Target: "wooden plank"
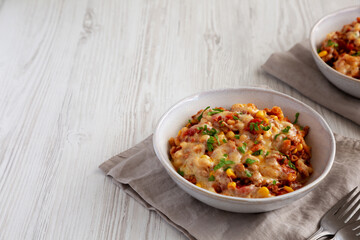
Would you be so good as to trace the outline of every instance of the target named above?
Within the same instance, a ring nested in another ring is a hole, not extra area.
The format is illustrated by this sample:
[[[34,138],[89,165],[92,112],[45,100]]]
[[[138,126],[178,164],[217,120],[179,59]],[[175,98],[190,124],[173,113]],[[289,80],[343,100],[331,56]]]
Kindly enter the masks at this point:
[[[294,90],[262,72],[259,68],[274,51],[285,51],[297,42],[307,37],[314,22],[323,15],[336,9],[360,3],[352,0],[336,1],[250,1],[179,1],[157,0],[116,1],[56,0],[48,1],[0,0],[0,223],[0,239],[187,239],[154,213],[148,211],[115,186],[97,167],[103,161],[142,140],[151,133],[162,113],[181,98],[196,92],[209,89],[253,85],[265,85],[293,96],[311,106],[325,117],[334,131],[350,137],[360,137],[360,130],[358,126],[304,97]]]

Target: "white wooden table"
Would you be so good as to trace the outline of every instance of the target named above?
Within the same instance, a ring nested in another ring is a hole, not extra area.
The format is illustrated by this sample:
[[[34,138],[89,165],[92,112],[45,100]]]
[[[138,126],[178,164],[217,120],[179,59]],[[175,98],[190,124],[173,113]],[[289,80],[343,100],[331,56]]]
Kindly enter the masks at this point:
[[[323,15],[343,7],[360,4],[360,1],[343,0],[299,1],[246,0],[240,1],[185,1],[155,0],[151,1],[115,0],[99,1],[87,0],[0,0],[0,239],[187,239],[156,214],[147,210],[116,187],[97,167],[103,161],[135,144],[151,134],[160,116],[172,105],[183,97],[202,90],[250,85],[266,85],[303,101],[322,114],[335,132],[352,137],[360,138],[360,127],[311,101],[281,82],[261,71],[260,67],[273,52],[286,50],[299,41],[308,37],[311,26]]]

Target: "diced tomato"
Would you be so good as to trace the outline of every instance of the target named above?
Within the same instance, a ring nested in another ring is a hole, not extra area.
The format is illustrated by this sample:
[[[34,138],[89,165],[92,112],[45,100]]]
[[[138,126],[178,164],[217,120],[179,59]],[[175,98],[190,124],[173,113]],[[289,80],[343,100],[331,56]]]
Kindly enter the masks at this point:
[[[350,43],[347,44],[347,49],[350,51],[354,49],[354,47],[355,49],[354,44]]]
[[[258,118],[254,118],[256,119],[253,119],[249,122],[247,128],[246,126],[246,130],[251,132],[253,134],[258,134],[256,133],[260,132],[261,128],[260,129],[260,124],[263,120]],[[253,130],[250,129],[250,125],[252,125],[252,123],[256,123],[254,125],[257,123],[258,125],[259,130],[257,130],[256,131],[255,126],[251,129]]]
[[[225,121],[230,120],[228,119],[233,119],[233,114],[227,114],[225,117]]]
[[[215,122],[217,122],[221,120],[222,118],[219,114],[218,116],[214,116],[212,117]]]
[[[192,136],[196,133],[200,131],[197,129],[198,128],[193,127],[189,129],[184,133],[184,136]]]
[[[196,184],[197,181],[195,176],[193,175],[189,175],[191,176],[185,176],[185,179],[194,184]]]

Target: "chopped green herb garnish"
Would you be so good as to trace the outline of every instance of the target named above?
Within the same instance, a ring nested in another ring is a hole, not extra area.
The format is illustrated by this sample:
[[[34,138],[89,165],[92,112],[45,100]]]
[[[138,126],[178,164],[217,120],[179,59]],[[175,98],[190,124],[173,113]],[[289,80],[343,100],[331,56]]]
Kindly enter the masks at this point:
[[[210,106],[206,107],[198,117],[197,119],[200,123],[201,118],[202,120],[203,114],[206,110],[210,108]]]
[[[235,162],[228,160],[230,161],[224,161],[225,164],[234,164]]]
[[[295,170],[296,170],[296,168],[294,164],[290,161],[288,161],[288,163],[289,167]]]
[[[261,126],[261,129],[265,131],[266,131],[270,130],[271,126],[270,124],[267,126]]]
[[[216,139],[219,146],[220,144],[220,142],[217,134],[215,134],[214,136]],[[215,129],[215,131],[216,131],[216,130]]]
[[[182,176],[184,176],[184,172],[179,169],[178,170],[177,172]]]
[[[218,170],[219,169],[225,165],[231,164],[235,164],[234,163],[233,161],[226,161],[225,158],[221,158],[218,164],[214,167],[214,171]]]
[[[300,114],[299,113],[298,111],[295,115],[295,119],[293,123],[293,124],[297,124],[298,118]]]
[[[246,143],[243,143],[243,146],[240,147],[240,145],[237,149],[242,153],[245,154],[246,148]]]
[[[245,170],[245,173],[247,177],[251,177],[252,175],[252,174],[249,170]]]
[[[273,185],[276,185],[277,181],[275,180],[273,180]]]
[[[253,157],[254,156],[262,155],[263,151],[261,148],[260,150],[258,150],[252,153]]]
[[[253,132],[254,127],[254,123],[250,123],[250,128],[249,126],[251,132],[252,130]]]
[[[291,127],[289,126],[286,127],[286,128],[281,131],[284,133],[288,133]]]
[[[259,143],[256,139],[254,142],[254,144],[258,144]]]
[[[328,40],[327,45],[327,46],[331,46],[338,47],[338,43],[334,42],[330,40]]]
[[[240,137],[240,135],[235,135],[234,137],[237,139],[241,138]]]
[[[284,156],[288,159],[289,159],[291,158],[287,155],[281,152],[279,152],[280,154]]]
[[[233,115],[233,119],[235,120],[239,120],[239,118],[237,116]]]
[[[276,139],[280,134],[276,134],[274,138],[275,141]]]
[[[221,140],[224,141],[222,142],[227,143],[227,140],[225,138]]]
[[[258,161],[248,158],[247,158],[245,162],[247,164],[252,164]]]
[[[209,112],[208,113],[209,116],[211,116],[219,113],[225,111],[221,109],[213,109],[213,111]]]
[[[317,53],[320,53],[321,51],[321,49],[317,49]]]
[[[224,157],[228,157],[228,154],[223,154]]]
[[[189,118],[188,122],[191,124],[191,120]]]
[[[289,138],[286,137],[284,138],[283,139],[283,140],[287,140]]]
[[[208,179],[208,181],[214,181],[215,179],[214,175],[211,175]]]
[[[351,55],[353,56],[360,56],[360,51],[358,51],[354,54]]]
[[[268,156],[270,152],[268,150],[265,155],[266,156]]]
[[[213,146],[214,141],[215,143],[215,138],[213,136],[209,136],[211,137],[207,140],[207,149],[209,152],[213,151],[214,147]]]
[[[225,171],[230,168],[232,167],[229,166],[225,168],[224,167],[224,171]]]

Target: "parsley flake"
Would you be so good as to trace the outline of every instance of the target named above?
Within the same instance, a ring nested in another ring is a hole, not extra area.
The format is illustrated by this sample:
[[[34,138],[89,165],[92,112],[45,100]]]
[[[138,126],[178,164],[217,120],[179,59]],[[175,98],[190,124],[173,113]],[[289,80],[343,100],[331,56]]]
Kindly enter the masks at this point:
[[[252,174],[249,170],[245,170],[245,172],[246,176],[250,178],[252,175]]]
[[[213,136],[209,136],[211,137],[207,140],[207,149],[209,152],[213,151],[214,147],[213,145],[215,141],[215,138]]]
[[[295,115],[295,119],[293,123],[293,124],[297,124],[298,118],[300,114],[298,111]]]
[[[198,117],[197,119],[200,123],[201,118],[202,120],[203,114],[206,110],[210,108],[210,106],[206,107]]]
[[[215,179],[214,175],[211,175],[208,179],[208,181],[214,181]]]
[[[184,172],[179,169],[178,170],[177,172],[182,176],[184,176]]]
[[[265,131],[266,131],[270,130],[271,126],[272,125],[267,125],[269,126],[261,126],[261,129]]]
[[[245,162],[247,164],[252,164],[258,161],[248,158],[247,158]]]
[[[294,164],[290,161],[288,163],[289,167],[295,170],[296,170],[296,168]]]
[[[263,151],[261,148],[260,150],[258,150],[252,153],[253,156],[257,156],[262,155]]]
[[[246,143],[243,143],[243,146],[240,147],[240,145],[237,149],[242,153],[245,154],[246,148]]]
[[[281,131],[284,133],[288,133],[291,127],[289,126],[286,127],[286,128]]]
[[[221,109],[213,109],[213,111],[209,112],[208,113],[209,116],[211,116],[219,113],[225,111]]]

